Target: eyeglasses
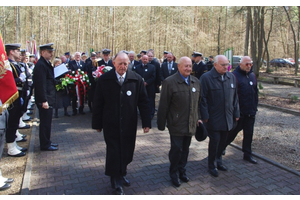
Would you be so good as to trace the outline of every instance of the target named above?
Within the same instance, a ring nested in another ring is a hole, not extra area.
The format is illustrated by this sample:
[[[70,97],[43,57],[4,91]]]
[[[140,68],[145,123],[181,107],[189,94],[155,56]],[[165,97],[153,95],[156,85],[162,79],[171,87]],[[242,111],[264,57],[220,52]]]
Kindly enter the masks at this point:
[[[252,63],[245,63],[246,66],[252,66],[254,64]]]
[[[219,64],[223,67],[227,67],[231,64],[227,63],[225,64]]]

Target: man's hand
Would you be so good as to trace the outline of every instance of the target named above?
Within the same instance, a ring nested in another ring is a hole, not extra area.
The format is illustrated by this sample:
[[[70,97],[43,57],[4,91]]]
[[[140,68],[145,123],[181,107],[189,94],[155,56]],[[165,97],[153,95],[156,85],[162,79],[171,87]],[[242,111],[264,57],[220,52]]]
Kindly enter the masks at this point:
[[[97,129],[97,132],[102,132],[102,129]]]
[[[199,123],[203,124],[202,120],[198,120],[197,122],[197,126],[199,126]]]
[[[240,120],[238,119],[240,118],[236,118],[236,121]]]
[[[147,86],[147,82],[144,82],[144,86]]]
[[[47,101],[42,103],[42,108],[47,109],[49,109],[49,106]]]
[[[143,129],[144,133],[148,133],[150,129],[149,127],[144,127]]]

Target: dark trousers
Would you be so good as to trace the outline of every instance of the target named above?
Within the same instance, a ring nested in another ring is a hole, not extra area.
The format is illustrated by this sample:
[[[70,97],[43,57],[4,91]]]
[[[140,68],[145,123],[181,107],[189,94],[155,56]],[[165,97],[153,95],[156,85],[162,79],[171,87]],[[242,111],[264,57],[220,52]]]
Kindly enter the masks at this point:
[[[77,113],[77,97],[76,94],[73,98],[72,96],[72,107],[73,113]],[[79,108],[79,112],[83,112],[84,104],[85,99],[84,101],[84,95],[81,96],[82,100],[82,101]],[[79,99],[78,100],[79,102]]]
[[[186,170],[186,166],[189,153],[189,148],[191,141],[191,137],[189,136],[174,136],[170,135],[171,144],[171,148],[169,152],[170,167],[169,172],[171,178],[177,178],[177,170],[179,173],[179,175],[185,175]]]
[[[226,146],[226,142],[228,133],[228,131],[216,131],[208,130],[209,141],[208,154],[208,165],[209,169],[213,169],[216,168],[215,163],[215,161],[217,161],[217,165],[221,165],[222,163],[222,152],[225,146]]]
[[[252,144],[254,127],[255,119],[255,115],[243,115],[238,121],[236,128],[229,132],[225,148],[232,142],[240,131],[243,130],[243,138],[242,151],[243,151],[245,156],[251,156],[252,154],[251,146]]]
[[[20,118],[22,115],[21,107],[21,103],[20,98],[17,98],[13,103],[8,109],[9,114],[8,121],[8,125],[6,133],[6,141],[7,143],[11,143],[15,141],[16,136],[16,132],[19,127],[19,122]]]
[[[46,109],[42,108],[42,106],[37,104],[37,106],[39,110],[40,125],[39,126],[39,134],[40,148],[43,149],[49,148],[51,145],[51,139],[50,141],[51,133],[51,126],[52,122],[53,108]]]

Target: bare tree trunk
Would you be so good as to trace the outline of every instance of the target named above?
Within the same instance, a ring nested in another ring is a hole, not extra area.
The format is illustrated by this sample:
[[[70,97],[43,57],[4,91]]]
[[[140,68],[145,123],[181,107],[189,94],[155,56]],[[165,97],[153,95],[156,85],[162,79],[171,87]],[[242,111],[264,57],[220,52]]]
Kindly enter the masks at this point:
[[[293,25],[291,21],[289,12],[288,12],[286,7],[285,6],[283,7],[287,15],[288,20],[293,34],[294,47],[294,51],[295,65],[296,69],[295,67],[295,75],[297,75],[298,67],[298,59],[299,55],[298,57],[299,49],[299,26],[298,29],[298,41],[297,38]],[[298,14],[298,25],[300,25],[300,14]],[[298,11],[300,11],[299,7],[298,6]]]
[[[218,35],[218,40],[217,38],[218,42],[217,49],[217,54],[220,55],[220,40],[221,26],[221,17],[219,17],[219,21],[217,22],[219,22]]]
[[[76,51],[79,51],[80,41],[80,31],[81,27],[80,29],[81,14],[81,7],[80,5],[78,9],[79,9],[78,19],[77,34],[77,38]]]
[[[250,54],[248,54],[249,44],[249,37],[250,31],[251,15],[251,6],[248,6],[247,9],[247,16],[246,31],[245,41],[244,48],[244,55],[246,56]]]
[[[270,28],[268,33],[267,40],[264,36],[265,50],[266,54],[267,52],[267,67],[266,72],[268,73],[270,70],[270,62],[269,64],[270,58],[268,44],[270,37],[271,32],[273,27],[273,20],[274,12],[274,8],[273,6],[271,13],[272,11],[270,21]],[[264,59],[264,54],[263,57]]]
[[[115,7],[113,7],[113,17],[112,32],[112,54],[116,53],[115,49],[113,48],[115,48],[114,45],[115,31]]]

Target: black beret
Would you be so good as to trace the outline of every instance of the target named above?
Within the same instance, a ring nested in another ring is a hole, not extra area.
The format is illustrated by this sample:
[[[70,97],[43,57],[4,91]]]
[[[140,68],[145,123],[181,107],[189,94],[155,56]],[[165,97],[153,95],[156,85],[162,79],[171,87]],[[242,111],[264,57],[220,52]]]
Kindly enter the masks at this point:
[[[141,50],[140,55],[142,53],[146,54],[148,52],[145,50]]]
[[[199,123],[199,127],[198,125],[196,131],[195,136],[196,140],[200,142],[201,141],[202,141],[206,139],[208,134],[206,129],[204,125],[201,123]]]
[[[55,49],[53,47],[53,43],[49,43],[47,44],[41,45],[39,46],[40,50],[44,50],[55,51]]]
[[[20,50],[21,44],[17,43],[13,43],[11,44],[5,44],[5,49],[8,50],[18,50],[16,49]]]

